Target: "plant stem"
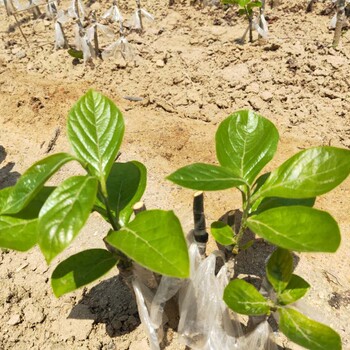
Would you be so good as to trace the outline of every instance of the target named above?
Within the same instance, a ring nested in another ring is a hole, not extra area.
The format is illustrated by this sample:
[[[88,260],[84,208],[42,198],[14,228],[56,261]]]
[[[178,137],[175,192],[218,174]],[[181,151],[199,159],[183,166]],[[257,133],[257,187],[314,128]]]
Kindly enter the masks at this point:
[[[333,42],[332,45],[333,47],[337,47],[339,44],[340,39],[344,22],[345,16],[345,0],[338,0],[337,3],[337,20],[336,25]]]
[[[247,227],[247,221],[251,204],[251,190],[249,186],[245,186],[247,191],[246,193],[242,191],[243,209],[243,213],[240,228],[236,238],[238,249],[239,249],[241,240]]]

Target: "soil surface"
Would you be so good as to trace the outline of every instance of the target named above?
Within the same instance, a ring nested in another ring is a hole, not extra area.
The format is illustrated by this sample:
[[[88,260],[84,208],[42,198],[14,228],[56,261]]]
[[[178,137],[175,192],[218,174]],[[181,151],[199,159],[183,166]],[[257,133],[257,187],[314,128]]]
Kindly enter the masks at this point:
[[[173,209],[180,218],[185,231],[190,231],[192,223],[192,192],[169,183],[163,178],[177,168],[195,162],[215,162],[214,136],[218,123],[231,113],[240,109],[253,109],[276,124],[280,134],[280,142],[277,154],[266,170],[270,170],[298,151],[311,146],[328,145],[350,148],[350,31],[344,31],[339,49],[331,48],[333,32],[327,28],[334,13],[329,2],[317,2],[312,13],[305,13],[306,1],[281,1],[275,9],[267,6],[266,13],[270,31],[268,40],[259,40],[254,32],[254,43],[237,43],[247,26],[234,8],[192,6],[184,1],[176,1],[170,9],[165,1],[148,0],[142,2],[144,8],[156,17],[154,23],[146,22],[143,35],[127,30],[127,37],[134,51],[134,61],[126,63],[121,56],[86,65],[71,57],[66,50],[54,50],[54,23],[47,19],[34,19],[27,11],[17,15],[29,43],[27,47],[13,17],[7,17],[4,7],[0,7],[0,188],[13,185],[30,164],[49,154],[60,151],[70,151],[65,128],[68,111],[75,101],[91,87],[113,99],[124,114],[126,129],[120,161],[139,160],[148,167],[148,187],[144,197],[147,208]],[[102,247],[102,239],[107,229],[97,215],[92,215],[83,231],[69,248],[48,267],[37,248],[25,253],[0,251],[0,349],[94,349],[143,350],[148,348],[147,339],[139,320],[136,306],[128,289],[113,270],[105,279],[56,300],[50,288],[50,275],[57,262],[87,247]],[[309,312],[316,318],[332,326],[341,335],[344,349],[350,349],[349,323],[350,319],[350,178],[335,190],[317,200],[316,207],[329,211],[338,221],[342,234],[342,243],[336,254],[300,254],[296,272],[311,284],[312,288],[305,300]],[[239,196],[234,190],[206,194],[207,225],[229,210],[240,207]],[[259,275],[263,274],[263,260],[254,246],[246,254],[246,265],[240,267],[245,274]],[[185,349],[177,340],[176,329],[168,328],[164,345],[165,349]],[[56,183],[70,175],[80,173],[82,169],[70,164],[59,172],[51,182]],[[110,7],[110,2],[87,2],[87,11],[96,10],[97,18]],[[120,1],[120,8],[125,17],[130,17],[135,9],[134,2]],[[64,25],[69,42],[73,43],[72,24]],[[285,339],[280,345],[292,349],[299,348]],[[111,43],[109,38],[101,38],[101,48]],[[118,25],[112,26],[118,39]],[[68,7],[65,0],[61,6]]]

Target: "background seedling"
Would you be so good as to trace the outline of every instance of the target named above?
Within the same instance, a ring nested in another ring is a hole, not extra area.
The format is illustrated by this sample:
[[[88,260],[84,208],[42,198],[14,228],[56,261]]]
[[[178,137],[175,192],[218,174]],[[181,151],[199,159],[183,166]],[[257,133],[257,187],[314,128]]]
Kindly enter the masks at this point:
[[[222,0],[223,4],[235,4],[239,6],[239,14],[246,17],[248,21],[249,25],[247,30],[242,37],[241,41],[244,42],[246,34],[249,30],[249,41],[253,43],[253,15],[254,17],[253,9],[256,8],[260,8],[262,5],[261,1],[247,0]]]

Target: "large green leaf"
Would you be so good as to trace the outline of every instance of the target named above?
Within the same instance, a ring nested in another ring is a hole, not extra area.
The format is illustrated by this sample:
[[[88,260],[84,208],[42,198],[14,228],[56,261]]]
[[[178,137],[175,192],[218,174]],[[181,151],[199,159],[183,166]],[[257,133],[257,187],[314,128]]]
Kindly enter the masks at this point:
[[[292,341],[308,349],[315,350],[323,350],[327,349],[332,350],[338,350],[342,348],[340,335],[329,327],[313,320],[293,309],[287,308],[280,308],[278,311],[280,316],[279,325],[280,330]]]
[[[283,206],[304,206],[313,207],[314,204],[316,200],[316,198],[300,198],[302,199],[290,198],[270,197],[264,198],[262,197],[258,200],[252,205],[251,212],[256,215],[257,214],[270,209]]]
[[[58,153],[45,158],[35,163],[21,176],[16,184],[9,193],[5,204],[0,205],[2,209],[0,214],[14,214],[19,212],[28,205],[28,204],[32,199],[41,189],[44,185],[46,181],[66,163],[75,159],[71,155],[64,153]]]
[[[166,178],[181,186],[195,190],[208,191],[217,191],[239,186],[246,183],[243,179],[237,176],[229,169],[218,166],[201,163],[196,163],[179,169]]]
[[[234,311],[238,313],[253,316],[265,315],[270,313],[270,305],[269,301],[264,298],[253,285],[243,280],[235,279],[228,284],[224,291],[224,296],[223,298],[226,304]]]
[[[293,156],[272,172],[266,181],[254,195],[252,201],[259,197],[273,197],[296,198],[311,198],[325,193],[331,190],[341,183],[350,174],[350,152],[349,150],[325,146],[308,149],[300,152]]]
[[[218,160],[223,167],[232,169],[238,177],[245,179],[250,185],[262,169],[273,157],[277,148],[279,136],[276,128],[273,123],[261,116],[251,111],[242,110],[235,113],[224,120],[220,125],[216,134],[216,151]]]
[[[96,197],[98,181],[95,177],[83,176],[76,176],[68,179],[61,183],[46,201],[39,214],[39,245],[48,263],[58,254],[64,250],[69,245],[79,232],[87,220],[92,208]]]
[[[135,161],[124,163],[114,163],[107,180],[107,191],[109,200],[110,208],[116,217],[119,217],[120,226],[124,226],[128,222],[133,211],[132,206],[140,200],[146,188],[147,176],[147,171],[145,167],[142,163]],[[97,207],[96,209],[105,216],[106,206],[100,199],[96,203]]]
[[[80,160],[87,164],[90,173],[98,177],[102,183],[104,183],[111,169],[123,138],[124,130],[124,121],[121,113],[111,100],[97,92],[90,90],[74,105],[69,114],[68,125],[68,136],[74,150]]]
[[[37,220],[26,220],[9,216],[0,216],[0,247],[5,248],[12,249],[20,251],[26,251],[33,247],[37,242],[38,237],[37,224]]]
[[[4,212],[3,211],[3,208],[7,205],[8,199],[8,198],[10,194],[13,189],[13,187],[7,187],[0,190],[0,213]]]
[[[339,246],[341,238],[339,228],[336,222],[332,216],[326,212],[312,208],[301,206],[290,206],[288,207],[277,207],[249,217],[247,221],[248,227],[254,232],[271,243],[286,249],[297,251],[312,252],[335,252]]]
[[[231,245],[236,243],[236,241],[234,237],[234,233],[232,228],[223,222],[219,221],[218,221],[211,223],[211,233],[217,242],[225,246]]]
[[[51,186],[44,186],[34,197],[27,206],[18,213],[13,215],[11,215],[15,217],[29,220],[37,218],[42,207],[48,198],[55,189],[57,187]]]
[[[266,268],[266,275],[268,280],[271,284],[278,295],[286,288],[292,276],[293,268],[293,257],[289,251],[281,248],[277,248],[272,254],[269,259]]]
[[[140,213],[128,224],[119,231],[112,231],[105,239],[108,243],[116,248],[141,265],[155,272],[173,277],[184,278],[188,277],[189,273],[189,260],[187,246],[179,220],[172,211],[153,210],[149,210]]]
[[[104,249],[90,249],[78,253],[61,262],[54,270],[51,277],[51,283],[55,296],[58,297],[88,284],[101,277],[117,264],[117,262],[114,256],[108,251]]]
[[[285,305],[290,304],[295,302],[301,298],[306,294],[310,287],[310,285],[304,279],[297,275],[293,274],[287,286],[283,291],[282,293],[278,295],[278,303],[281,305]]]

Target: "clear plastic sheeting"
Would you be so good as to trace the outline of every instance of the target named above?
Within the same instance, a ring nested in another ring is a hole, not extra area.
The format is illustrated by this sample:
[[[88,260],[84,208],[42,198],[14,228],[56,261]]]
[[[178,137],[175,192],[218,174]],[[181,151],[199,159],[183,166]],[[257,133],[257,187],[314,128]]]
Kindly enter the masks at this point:
[[[112,7],[107,10],[102,16],[103,19],[110,19],[111,21],[118,22],[123,22],[123,18],[121,13],[117,5],[112,5]]]
[[[258,325],[253,331],[243,337],[240,338],[237,345],[237,349],[248,350],[252,349],[257,350],[278,350],[278,348],[274,341],[273,333],[271,328],[266,319]]]
[[[134,268],[132,285],[135,293],[140,318],[149,340],[151,350],[159,350],[163,335],[163,326],[168,320],[164,310],[165,303],[172,298],[178,296],[178,302],[180,319],[178,327],[179,341],[191,349],[198,350],[277,350],[272,330],[265,318],[256,318],[257,325],[253,331],[244,336],[239,319],[230,311],[222,299],[224,290],[229,281],[227,269],[224,264],[216,275],[216,267],[217,259],[224,259],[223,253],[215,252],[206,258],[201,257],[196,243],[192,243],[189,248],[191,274],[189,279],[184,280],[163,276],[159,282],[153,273],[135,264]]]
[[[124,36],[123,36],[118,39],[118,40],[107,47],[102,53],[102,59],[106,59],[110,57],[117,57],[119,53],[126,61],[132,61],[134,58],[134,53],[132,47]]]
[[[137,9],[132,16],[128,22],[128,25],[133,28],[136,29],[140,29],[142,28],[141,21],[141,16],[149,21],[154,21],[154,16],[149,13],[144,9],[143,8],[139,10]]]
[[[201,350],[227,350],[237,348],[238,342],[238,338],[243,335],[240,324],[237,319],[231,320],[228,309],[222,298],[224,290],[228,282],[227,271],[225,266],[222,267],[217,275],[215,275],[216,259],[223,258],[221,253],[215,252],[208,257],[202,260],[196,244],[192,244],[189,251],[191,263],[191,276],[180,290],[179,299],[180,320],[179,321],[178,332],[180,336],[180,341],[191,348]]]

